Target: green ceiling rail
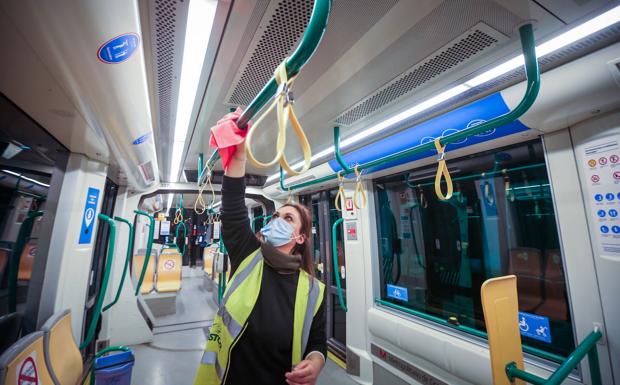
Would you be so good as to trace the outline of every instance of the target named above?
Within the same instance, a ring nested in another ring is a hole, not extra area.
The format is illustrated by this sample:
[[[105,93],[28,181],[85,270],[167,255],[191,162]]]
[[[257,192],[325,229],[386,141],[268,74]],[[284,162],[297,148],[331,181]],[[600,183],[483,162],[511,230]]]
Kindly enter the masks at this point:
[[[110,272],[113,260],[116,237],[116,225],[113,219],[105,215],[100,213],[97,219],[107,222],[109,226],[110,232],[108,240],[108,248],[105,267],[99,293],[95,307],[95,311],[91,319],[85,339],[79,347],[80,350],[84,349],[91,343],[93,338],[95,335],[96,327],[101,314],[109,279]]]
[[[135,294],[136,297],[139,294],[141,286],[143,282],[145,274],[147,269],[151,254],[154,234],[154,218],[146,212],[138,210],[134,210],[134,214],[145,216],[149,219],[150,224],[145,259],[139,279],[136,287]]]
[[[312,14],[305,32],[299,45],[286,62],[286,69],[289,78],[295,76],[308,61],[316,50],[324,34],[327,25],[332,3],[332,0],[315,0]],[[248,123],[276,94],[278,86],[273,76],[253,100],[247,106],[237,121],[238,127],[242,129],[246,127]],[[204,170],[206,168],[213,169],[213,166],[219,158],[219,153],[216,148],[207,161],[206,167],[200,167]],[[199,185],[203,183],[204,176],[198,179]]]
[[[120,297],[124,282],[132,255],[133,247],[133,225],[127,220],[121,217],[114,217],[114,220],[119,221],[124,223],[128,226],[129,230],[128,237],[128,241],[126,257],[122,274],[119,286],[114,299],[112,302],[103,307],[102,313],[106,311],[117,303]]]
[[[531,24],[526,24],[519,29],[523,53],[525,60],[525,70],[527,81],[526,91],[521,101],[512,111],[480,124],[440,138],[440,144],[445,145],[463,140],[472,136],[501,127],[514,121],[524,114],[532,105],[537,98],[540,88],[540,72],[536,56],[533,28]],[[412,155],[428,151],[435,151],[435,143],[432,141],[359,165],[359,170],[367,169],[408,157]],[[283,179],[283,172],[280,171],[280,185],[283,191],[290,191],[325,182],[337,178],[336,173],[324,177],[290,186],[284,186]],[[354,172],[345,162],[340,152],[340,142],[339,127],[334,127],[334,143],[336,158],[343,170],[341,175],[347,175]]]
[[[506,365],[506,374],[510,381],[514,382],[515,378],[523,379],[529,383],[536,385],[559,385],[567,378],[585,356],[588,356],[591,381],[591,385],[602,385],[597,349],[596,345],[603,335],[599,330],[593,330],[561,364],[547,380],[543,378],[527,372],[518,368],[514,362],[512,362]]]
[[[8,282],[9,312],[15,312],[17,305],[17,286],[19,266],[22,253],[27,241],[31,234],[35,219],[43,215],[43,211],[30,211],[27,216],[21,224],[20,227],[17,239],[12,249],[11,258],[9,262]]]

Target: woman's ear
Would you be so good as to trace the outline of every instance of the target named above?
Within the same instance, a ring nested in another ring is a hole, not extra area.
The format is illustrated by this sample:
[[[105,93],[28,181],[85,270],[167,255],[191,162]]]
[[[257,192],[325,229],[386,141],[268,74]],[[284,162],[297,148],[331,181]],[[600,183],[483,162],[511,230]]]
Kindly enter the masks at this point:
[[[306,237],[305,234],[300,234],[295,240],[297,244],[302,244],[306,241]]]

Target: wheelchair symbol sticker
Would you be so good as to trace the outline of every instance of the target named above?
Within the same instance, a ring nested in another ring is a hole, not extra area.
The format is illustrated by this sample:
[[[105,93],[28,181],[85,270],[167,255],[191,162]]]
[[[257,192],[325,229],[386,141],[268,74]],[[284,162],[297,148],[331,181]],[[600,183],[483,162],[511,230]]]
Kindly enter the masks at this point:
[[[521,336],[527,337],[548,343],[551,343],[551,331],[548,317],[545,317],[534,314],[523,312],[519,312],[518,324]]]

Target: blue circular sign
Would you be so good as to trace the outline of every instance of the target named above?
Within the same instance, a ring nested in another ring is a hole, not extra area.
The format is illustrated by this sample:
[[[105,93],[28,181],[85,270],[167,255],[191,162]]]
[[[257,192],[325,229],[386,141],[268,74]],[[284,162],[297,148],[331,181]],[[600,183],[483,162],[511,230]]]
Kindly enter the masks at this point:
[[[615,234],[620,234],[620,226],[615,225],[613,226],[612,227],[612,232]]]
[[[602,218],[606,216],[606,211],[601,209],[602,210],[598,210],[597,213],[597,215]]]
[[[615,199],[615,195],[612,193],[607,193],[606,196],[605,196],[608,201],[611,201]]]
[[[608,213],[610,217],[614,217],[614,218],[618,216],[618,211],[614,209],[610,209]]]
[[[599,202],[603,200],[603,195],[601,194],[597,194],[594,196],[595,200]],[[619,194],[620,196],[620,193]]]
[[[600,227],[600,231],[605,234],[609,232],[609,230],[610,230],[608,226],[604,225]]]
[[[99,60],[107,64],[117,64],[128,60],[138,49],[140,41],[138,34],[134,33],[126,33],[113,38],[100,46],[97,53]]]

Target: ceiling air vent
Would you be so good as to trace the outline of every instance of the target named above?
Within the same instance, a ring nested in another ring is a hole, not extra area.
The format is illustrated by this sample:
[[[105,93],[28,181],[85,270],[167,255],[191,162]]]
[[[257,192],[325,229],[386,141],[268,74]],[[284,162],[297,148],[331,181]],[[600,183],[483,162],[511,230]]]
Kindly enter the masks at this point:
[[[296,45],[306,28],[312,12],[313,2],[305,0],[283,0],[278,2],[276,8],[272,12],[266,11],[270,18],[259,27],[263,32],[259,39],[257,44],[253,44],[254,49],[241,75],[237,80],[233,89],[227,100],[228,105],[243,106],[247,105],[271,78],[276,68]]]
[[[479,23],[473,28],[448,44],[434,54],[403,73],[334,119],[336,123],[345,126],[351,125],[377,111],[390,103],[411,92],[442,74],[487,52],[498,43],[508,39],[504,35],[483,23]]]

